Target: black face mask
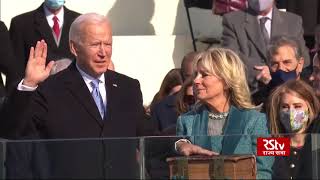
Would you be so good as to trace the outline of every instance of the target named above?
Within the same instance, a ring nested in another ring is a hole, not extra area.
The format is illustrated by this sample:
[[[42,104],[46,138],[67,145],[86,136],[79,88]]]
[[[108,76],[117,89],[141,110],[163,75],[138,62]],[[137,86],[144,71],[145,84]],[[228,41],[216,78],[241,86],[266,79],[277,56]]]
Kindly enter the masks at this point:
[[[286,72],[282,70],[278,70],[275,72],[271,73],[272,80],[270,82],[270,84],[269,84],[272,89],[282,84],[287,81],[292,79],[296,79],[297,77],[296,69],[293,70],[288,72]]]

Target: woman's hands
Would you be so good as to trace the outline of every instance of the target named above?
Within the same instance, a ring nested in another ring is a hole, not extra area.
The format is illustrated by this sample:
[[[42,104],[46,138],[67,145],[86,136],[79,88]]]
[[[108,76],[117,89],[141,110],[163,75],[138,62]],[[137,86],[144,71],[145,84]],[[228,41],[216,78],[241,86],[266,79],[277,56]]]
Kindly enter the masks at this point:
[[[199,146],[185,142],[177,142],[177,151],[181,154],[186,156],[195,155],[203,155],[210,156],[219,155],[219,153],[202,148]]]

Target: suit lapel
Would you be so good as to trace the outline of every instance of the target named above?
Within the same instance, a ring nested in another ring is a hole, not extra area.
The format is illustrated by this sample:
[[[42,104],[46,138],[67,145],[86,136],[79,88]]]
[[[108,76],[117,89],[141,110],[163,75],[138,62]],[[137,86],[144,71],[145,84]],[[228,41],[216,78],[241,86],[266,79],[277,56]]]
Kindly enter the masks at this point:
[[[64,83],[66,87],[75,98],[86,110],[96,121],[101,127],[103,126],[103,122],[100,115],[99,111],[84,81],[76,67],[75,62],[68,67],[68,73],[66,76]]]
[[[202,147],[207,149],[211,149],[211,137],[207,135],[208,125],[208,110],[206,106],[204,105],[202,105],[197,111],[202,113],[200,114],[197,113],[197,114],[194,120],[193,119],[193,124],[192,131],[193,129],[191,140],[194,144],[200,145]]]
[[[61,37],[59,45],[59,47],[67,47],[65,46],[62,46],[62,42],[68,42],[69,38],[69,30],[71,25],[73,21],[74,20],[70,18],[70,10],[65,7],[64,8],[64,18],[62,30],[62,33],[60,37]],[[67,46],[68,47],[68,44]]]
[[[233,154],[235,149],[236,148],[238,144],[242,134],[244,134],[244,132],[243,132],[246,120],[243,112],[233,106],[232,105],[229,114],[228,119],[224,128],[223,137],[224,137],[222,142],[223,144],[221,153],[224,154]]]
[[[46,40],[46,42],[48,45],[48,47],[57,47],[57,43],[56,45],[52,32],[52,31],[47,21],[46,17],[44,13],[43,4],[36,10],[36,12],[34,15],[35,23],[35,27],[34,25],[36,31],[41,35],[39,36]]]
[[[280,28],[287,27],[291,27],[289,26],[285,26],[282,24],[287,22],[285,21],[284,21],[282,16],[281,15],[279,10],[275,7],[273,9],[272,21],[271,32],[271,38],[274,37],[281,36],[283,32],[288,32],[283,30],[284,29],[279,30]]]
[[[264,59],[266,63],[267,58],[266,54],[267,48],[262,37],[260,27],[256,16],[249,10],[246,13],[246,21],[244,26],[249,39],[253,43],[260,54]]]
[[[115,106],[114,103],[120,99],[115,99],[115,97],[121,97],[121,94],[119,94],[120,90],[117,90],[120,88],[118,83],[114,72],[109,70],[105,73],[105,77],[106,81],[105,80],[107,99],[107,107],[106,111],[107,115],[106,118],[106,122],[111,123],[113,122],[114,124],[112,117],[111,119],[112,112],[116,111],[117,112],[121,112],[121,110],[114,110]]]

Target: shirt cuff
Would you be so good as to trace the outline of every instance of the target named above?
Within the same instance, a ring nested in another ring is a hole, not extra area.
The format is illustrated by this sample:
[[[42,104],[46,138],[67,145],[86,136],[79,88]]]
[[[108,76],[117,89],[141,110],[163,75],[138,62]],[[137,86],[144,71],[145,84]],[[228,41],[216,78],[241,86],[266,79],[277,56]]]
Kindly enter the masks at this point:
[[[175,150],[178,152],[177,145],[179,142],[185,142],[191,144],[193,144],[187,139],[180,139],[176,141],[174,145]]]
[[[18,85],[17,88],[17,90],[22,91],[35,91],[36,90],[38,86],[34,87],[30,87],[22,84],[24,80],[23,78]]]

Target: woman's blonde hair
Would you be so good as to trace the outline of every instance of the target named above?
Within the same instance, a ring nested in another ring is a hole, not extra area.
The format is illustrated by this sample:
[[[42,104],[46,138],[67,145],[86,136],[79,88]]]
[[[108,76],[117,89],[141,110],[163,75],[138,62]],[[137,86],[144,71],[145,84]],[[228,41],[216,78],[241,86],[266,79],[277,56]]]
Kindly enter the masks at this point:
[[[309,119],[307,123],[307,127],[309,127],[313,120],[315,119],[319,112],[320,105],[318,99],[314,93],[314,91],[311,86],[302,80],[289,80],[275,89],[271,94],[269,97],[267,107],[267,114],[270,124],[270,128],[271,134],[276,135],[280,135],[281,133],[285,133],[284,128],[280,122],[280,113],[281,99],[284,94],[288,93],[300,98],[307,102],[306,103],[308,107]]]
[[[214,75],[222,79],[226,85],[225,89],[227,90],[229,95],[230,103],[238,108],[243,109],[251,109],[256,107],[252,104],[250,91],[248,86],[245,72],[245,68],[243,63],[237,54],[232,51],[228,49],[220,48],[212,48],[205,51],[196,56],[194,62],[194,71],[199,66],[203,67],[208,74]]]

